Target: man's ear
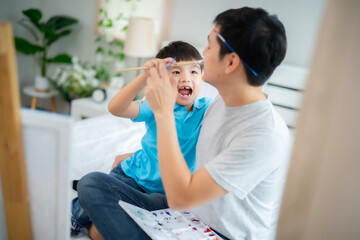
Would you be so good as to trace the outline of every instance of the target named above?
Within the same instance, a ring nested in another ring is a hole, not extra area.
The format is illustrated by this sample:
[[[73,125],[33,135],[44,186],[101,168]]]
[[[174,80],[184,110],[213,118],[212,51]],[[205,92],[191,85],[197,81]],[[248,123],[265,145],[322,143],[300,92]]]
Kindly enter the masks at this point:
[[[233,72],[238,68],[243,66],[244,65],[240,64],[241,61],[239,57],[236,53],[231,53],[227,55],[227,64],[225,72],[228,74]]]

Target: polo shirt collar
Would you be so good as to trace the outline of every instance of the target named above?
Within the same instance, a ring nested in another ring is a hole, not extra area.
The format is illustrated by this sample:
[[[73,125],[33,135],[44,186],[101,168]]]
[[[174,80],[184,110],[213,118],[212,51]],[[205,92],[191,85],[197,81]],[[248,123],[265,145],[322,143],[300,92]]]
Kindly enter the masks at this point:
[[[195,98],[194,104],[194,108],[198,109],[198,110],[202,108],[206,105],[206,101],[199,101],[201,100],[197,98],[196,100]],[[186,107],[181,105],[180,105],[176,103],[175,104],[174,110],[175,109],[176,109],[180,107]]]

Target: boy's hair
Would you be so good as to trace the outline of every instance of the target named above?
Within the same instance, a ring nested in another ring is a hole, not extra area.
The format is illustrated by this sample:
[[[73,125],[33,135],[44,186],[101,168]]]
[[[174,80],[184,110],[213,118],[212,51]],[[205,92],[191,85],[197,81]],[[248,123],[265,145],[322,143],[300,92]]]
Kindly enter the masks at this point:
[[[236,52],[245,63],[244,65],[248,80],[250,85],[255,86],[259,86],[263,85],[273,72],[276,67],[281,63],[285,56],[287,45],[285,30],[284,26],[276,16],[272,15],[260,8],[255,9],[253,8],[245,7],[238,9],[230,9],[221,13],[215,18],[214,23],[220,25],[220,34]],[[232,51],[217,37],[220,46],[220,59]],[[259,76],[255,76],[249,69],[246,64],[256,72]]]
[[[176,57],[176,61],[186,61],[197,60],[201,60],[202,58],[200,54],[196,48],[189,44],[185,42],[181,41],[174,41],[172,42],[171,42],[166,46],[161,49],[156,56],[156,58],[164,59],[165,58],[172,57],[172,58]]]

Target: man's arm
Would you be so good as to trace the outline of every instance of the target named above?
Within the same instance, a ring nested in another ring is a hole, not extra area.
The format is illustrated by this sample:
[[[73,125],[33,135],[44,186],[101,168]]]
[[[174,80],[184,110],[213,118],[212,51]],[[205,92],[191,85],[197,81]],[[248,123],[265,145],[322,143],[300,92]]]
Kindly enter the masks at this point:
[[[184,159],[178,142],[174,117],[173,110],[177,94],[176,82],[172,82],[167,76],[164,64],[160,64],[159,72],[154,68],[150,69],[150,77],[147,82],[147,87],[144,91],[149,104],[154,113],[157,127],[158,147],[158,155],[161,174],[163,183],[169,206],[175,209],[188,209],[205,203],[222,196],[228,192],[215,182],[206,169],[202,168],[192,175]]]
[[[204,167],[192,174],[191,173],[184,159],[179,146],[175,125],[175,121],[173,115],[158,115],[156,118],[158,142],[158,155],[161,174],[169,206],[175,209],[188,209],[203,204],[226,194],[226,190],[216,183]]]

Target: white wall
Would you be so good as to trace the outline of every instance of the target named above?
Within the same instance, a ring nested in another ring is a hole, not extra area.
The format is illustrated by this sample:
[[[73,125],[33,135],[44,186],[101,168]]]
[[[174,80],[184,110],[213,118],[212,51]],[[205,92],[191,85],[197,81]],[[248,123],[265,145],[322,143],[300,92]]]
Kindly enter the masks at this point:
[[[312,51],[317,34],[325,3],[325,0],[268,0],[195,0],[177,0],[175,6],[174,17],[172,22],[171,35],[172,40],[182,39],[198,46],[207,44],[207,36],[213,26],[212,22],[218,13],[231,8],[239,8],[244,6],[255,7],[262,7],[271,14],[276,14],[283,23],[287,32],[288,44],[288,49],[286,57],[284,61],[285,63],[308,67],[312,57]]]

